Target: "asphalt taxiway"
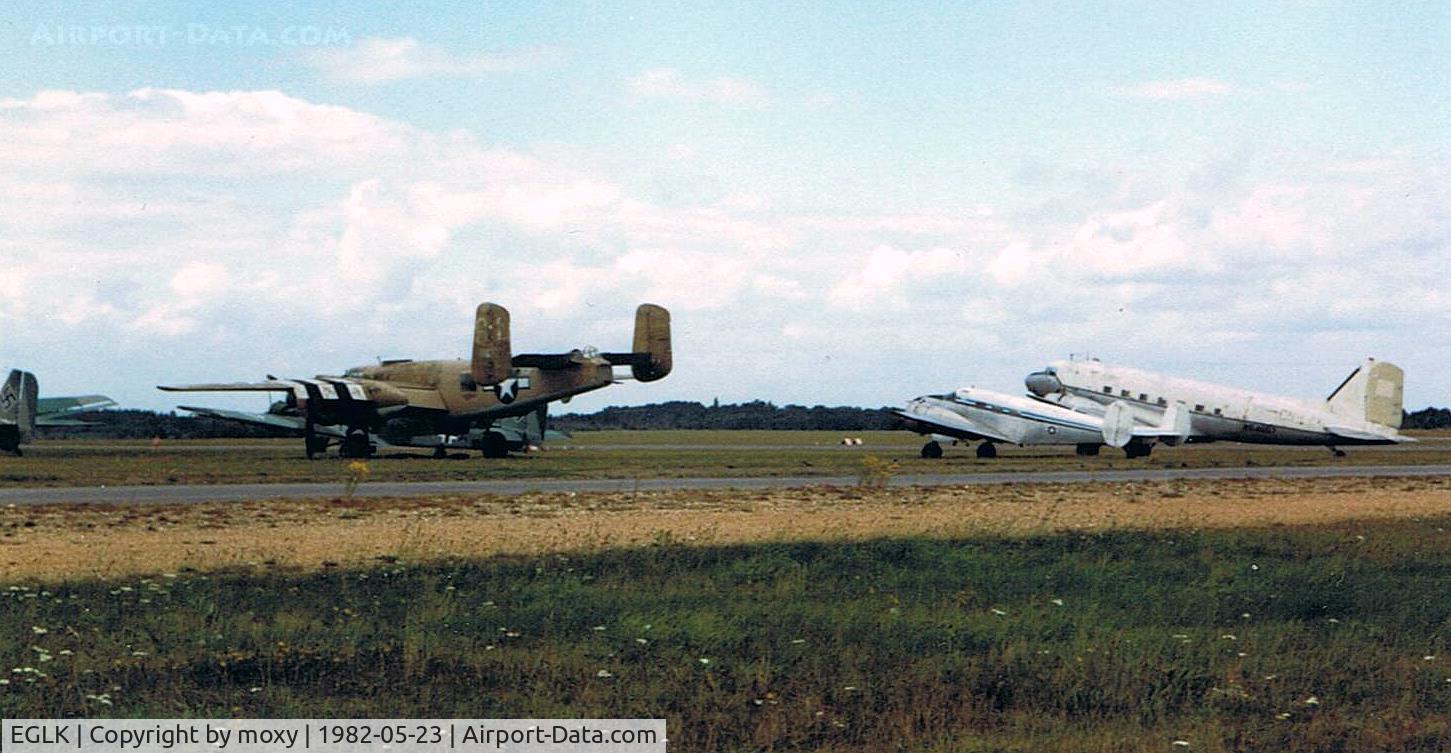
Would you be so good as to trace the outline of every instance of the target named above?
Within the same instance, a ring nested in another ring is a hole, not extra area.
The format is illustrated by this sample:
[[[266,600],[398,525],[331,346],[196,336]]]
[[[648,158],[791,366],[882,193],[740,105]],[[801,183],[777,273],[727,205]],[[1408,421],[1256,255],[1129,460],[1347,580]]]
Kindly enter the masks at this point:
[[[1128,469],[1093,471],[1029,471],[958,474],[906,474],[893,477],[887,483],[891,487],[999,485],[1007,484],[1151,482],[1184,479],[1291,479],[1365,477],[1420,477],[1451,476],[1451,465],[1413,465],[1341,466]],[[858,476],[776,477],[659,478],[655,479],[526,479],[426,482],[373,482],[360,485],[351,495],[357,497],[408,497],[482,495],[512,496],[529,493],[665,491],[738,488],[750,490],[859,485]],[[335,483],[64,487],[0,489],[0,505],[97,504],[176,504],[290,498],[333,498],[341,496],[341,484]]]

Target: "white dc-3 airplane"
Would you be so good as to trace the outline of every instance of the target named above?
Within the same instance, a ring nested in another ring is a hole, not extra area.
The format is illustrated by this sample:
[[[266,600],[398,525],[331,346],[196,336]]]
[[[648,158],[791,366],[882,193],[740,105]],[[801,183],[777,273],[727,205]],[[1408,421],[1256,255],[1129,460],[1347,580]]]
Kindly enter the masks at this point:
[[[978,448],[978,457],[995,457],[992,441],[1019,444],[1075,444],[1082,455],[1097,454],[1100,443],[1123,449],[1129,458],[1148,456],[1156,441],[1170,446],[1188,442],[1231,441],[1266,444],[1322,445],[1343,456],[1341,445],[1389,444],[1416,441],[1397,432],[1402,418],[1403,371],[1392,364],[1367,358],[1323,403],[1254,392],[1089,360],[1058,361],[1025,379],[1030,396],[1020,398],[977,390],[961,390],[953,395],[917,398],[899,413],[914,431],[934,435],[922,451],[923,457],[940,457],[940,440],[985,440]]]

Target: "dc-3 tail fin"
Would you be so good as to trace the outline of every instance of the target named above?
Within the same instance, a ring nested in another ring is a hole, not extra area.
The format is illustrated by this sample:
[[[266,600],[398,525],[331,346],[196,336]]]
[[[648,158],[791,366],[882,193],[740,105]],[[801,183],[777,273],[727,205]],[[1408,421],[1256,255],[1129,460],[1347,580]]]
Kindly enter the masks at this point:
[[[477,307],[470,373],[475,383],[482,385],[497,384],[510,376],[512,365],[509,311],[496,304],[485,302]]]
[[[1404,373],[1402,369],[1388,362],[1379,362],[1369,357],[1365,363],[1352,372],[1330,396],[1327,400],[1327,407],[1332,413],[1356,420],[1362,420],[1396,429],[1401,426],[1403,411],[1403,387]]]
[[[673,366],[670,315],[666,309],[658,305],[646,303],[637,307],[633,342],[631,353],[606,353],[602,356],[615,365],[629,365],[636,380],[646,382],[662,379],[670,373]]]
[[[15,427],[15,431],[21,439],[28,437],[34,429],[38,400],[38,386],[36,378],[32,373],[19,370],[12,370],[0,392],[0,421]]]

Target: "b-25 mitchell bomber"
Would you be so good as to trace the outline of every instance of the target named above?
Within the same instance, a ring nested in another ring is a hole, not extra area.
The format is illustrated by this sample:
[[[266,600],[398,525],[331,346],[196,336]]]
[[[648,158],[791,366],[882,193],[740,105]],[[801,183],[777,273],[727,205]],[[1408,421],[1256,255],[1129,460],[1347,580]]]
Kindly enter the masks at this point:
[[[616,383],[615,367],[628,367],[636,380],[648,382],[666,377],[672,369],[670,318],[665,308],[647,303],[637,308],[632,351],[621,353],[600,353],[588,348],[553,354],[512,354],[508,310],[493,303],[482,303],[476,311],[471,360],[395,360],[349,369],[342,375],[300,379],[269,378],[260,382],[158,386],[165,391],[253,391],[282,393],[284,397],[263,414],[185,406],[181,408],[200,415],[286,430],[302,436],[309,459],[337,444],[342,457],[368,457],[381,445],[432,448],[439,458],[450,449],[473,449],[490,458],[502,457],[543,433],[547,404]]]
[[[1160,424],[1171,411],[1187,416],[1186,442],[1232,441],[1259,444],[1322,445],[1343,456],[1340,445],[1380,445],[1416,441],[1397,432],[1402,422],[1403,371],[1393,364],[1368,359],[1354,371],[1322,402],[1258,393],[1121,366],[1090,360],[1057,361],[1025,378],[1028,390],[1041,401],[1103,417],[1106,444],[1123,448],[1129,457],[1148,456],[1153,441],[1136,433],[1135,426]]]
[[[33,373],[13,369],[0,391],[0,451],[21,455],[20,445],[28,440],[35,427],[83,427],[91,424],[67,416],[117,405],[112,399],[103,395],[94,395],[38,398],[38,381]]]

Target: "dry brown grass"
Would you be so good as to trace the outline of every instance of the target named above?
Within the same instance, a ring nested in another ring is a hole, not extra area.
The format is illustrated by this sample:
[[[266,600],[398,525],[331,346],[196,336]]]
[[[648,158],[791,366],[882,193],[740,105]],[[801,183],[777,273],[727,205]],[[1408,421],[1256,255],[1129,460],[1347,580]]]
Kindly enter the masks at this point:
[[[316,567],[351,566],[395,558],[413,562],[450,557],[545,553],[647,545],[664,541],[705,544],[814,540],[841,541],[890,536],[950,537],[1105,529],[1219,528],[1411,517],[1451,512],[1451,478],[1182,481],[1110,484],[1040,484],[947,488],[817,488],[754,492],[735,490],[351,500],[295,500],[174,505],[8,507],[0,511],[0,581],[54,580],[238,567]]]

